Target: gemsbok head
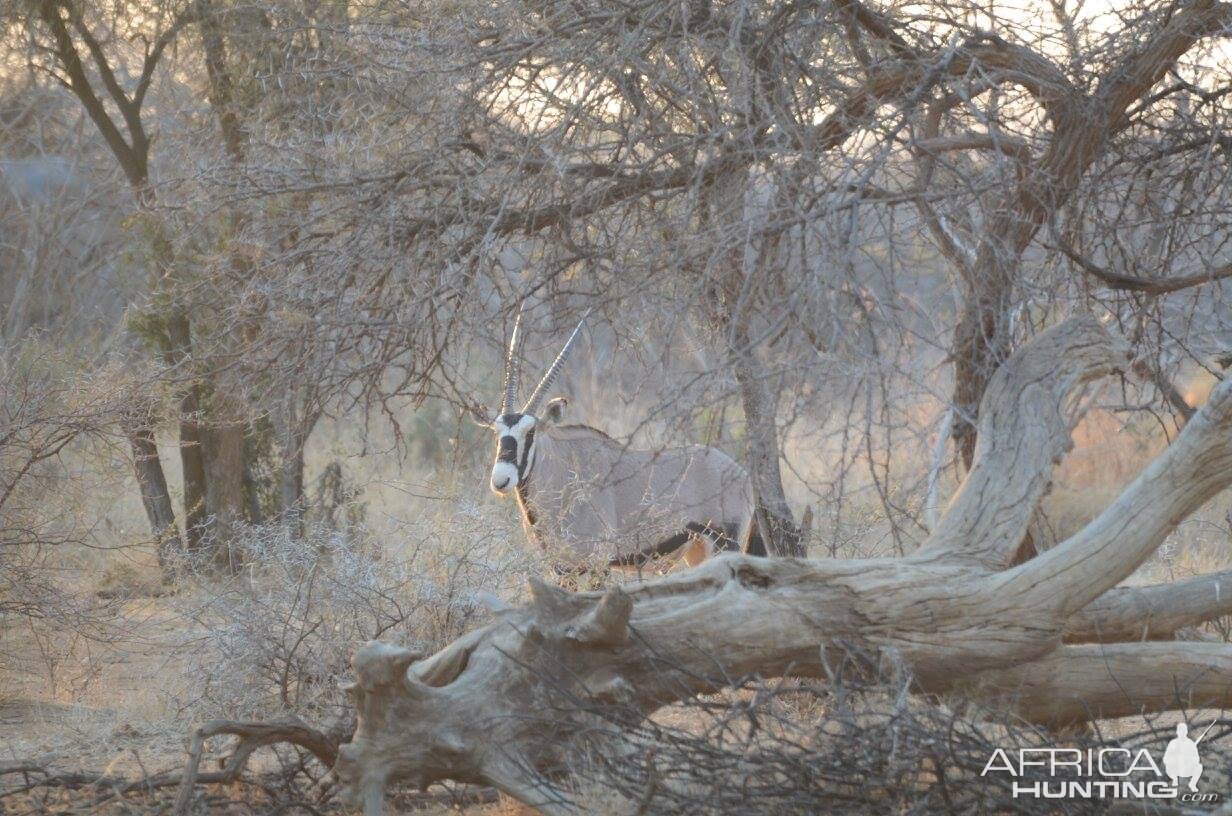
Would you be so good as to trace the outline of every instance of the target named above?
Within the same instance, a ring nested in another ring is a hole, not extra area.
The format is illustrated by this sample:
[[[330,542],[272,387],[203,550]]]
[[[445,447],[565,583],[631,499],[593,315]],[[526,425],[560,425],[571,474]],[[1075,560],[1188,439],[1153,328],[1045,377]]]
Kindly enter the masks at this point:
[[[496,436],[496,456],[490,474],[490,488],[501,497],[514,495],[529,539],[578,564],[594,565],[597,559],[613,566],[640,566],[655,557],[681,556],[691,566],[719,549],[739,549],[743,543],[750,554],[766,554],[755,524],[751,484],[743,468],[719,449],[698,445],[658,450],[635,450],[592,427],[561,422],[568,402],[562,396],[544,402],[575,345],[585,317],[576,326],[559,352],[521,407],[517,407],[519,384],[518,347],[523,316],[519,311],[505,357],[503,394],[500,412],[490,424]]]

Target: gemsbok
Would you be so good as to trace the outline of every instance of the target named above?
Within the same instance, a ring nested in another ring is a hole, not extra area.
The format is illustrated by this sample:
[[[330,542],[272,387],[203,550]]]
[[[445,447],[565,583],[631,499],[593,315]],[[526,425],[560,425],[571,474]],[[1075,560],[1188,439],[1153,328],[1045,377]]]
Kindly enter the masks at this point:
[[[679,556],[691,567],[719,549],[744,549],[750,554],[765,555],[765,549],[755,523],[752,490],[748,475],[738,463],[718,449],[700,445],[658,450],[633,450],[592,426],[561,423],[567,400],[558,396],[539,408],[575,344],[584,316],[520,410],[515,407],[518,388],[517,350],[521,320],[519,312],[505,359],[503,400],[499,414],[491,424],[498,447],[490,478],[491,489],[502,497],[514,494],[528,539],[569,560],[591,565],[606,557],[608,566],[641,566],[654,558]]]

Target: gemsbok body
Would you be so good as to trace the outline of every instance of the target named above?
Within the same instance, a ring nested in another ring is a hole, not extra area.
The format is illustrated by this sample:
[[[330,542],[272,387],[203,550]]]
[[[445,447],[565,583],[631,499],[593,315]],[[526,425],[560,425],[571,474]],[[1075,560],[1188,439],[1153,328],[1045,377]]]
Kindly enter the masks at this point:
[[[522,408],[515,408],[518,383],[516,358],[520,321],[520,313],[506,354],[502,408],[492,424],[497,440],[497,453],[490,477],[491,489],[501,496],[515,496],[528,538],[559,556],[586,566],[605,561],[612,566],[640,566],[655,557],[679,557],[692,566],[718,550],[745,547],[750,554],[766,554],[754,522],[754,503],[749,476],[737,462],[718,449],[699,445],[659,450],[634,450],[592,427],[561,422],[567,401],[561,397],[542,403],[569,355],[582,324],[577,326]]]

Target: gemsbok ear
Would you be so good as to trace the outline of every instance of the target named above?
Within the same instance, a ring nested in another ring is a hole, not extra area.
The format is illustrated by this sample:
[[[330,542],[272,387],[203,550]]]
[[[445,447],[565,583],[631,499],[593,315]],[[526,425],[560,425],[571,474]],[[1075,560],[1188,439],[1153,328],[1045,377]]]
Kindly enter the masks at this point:
[[[561,397],[550,400],[546,405],[542,421],[553,423],[559,422],[563,417],[564,410],[568,403],[567,398]]]

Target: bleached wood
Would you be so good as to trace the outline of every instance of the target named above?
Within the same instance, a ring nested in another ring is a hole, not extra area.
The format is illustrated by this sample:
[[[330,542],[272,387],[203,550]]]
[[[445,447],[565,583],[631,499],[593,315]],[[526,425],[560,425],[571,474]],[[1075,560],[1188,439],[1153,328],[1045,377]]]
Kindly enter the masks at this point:
[[[959,559],[991,568],[1005,567],[1014,555],[1051,480],[1052,467],[1072,446],[1070,433],[1080,416],[1082,385],[1130,365],[1129,347],[1124,341],[1111,336],[1093,317],[1081,317],[1061,324],[1041,334],[1006,362],[991,379],[981,403],[977,445],[973,467],[922,549],[950,561]]]
[[[984,674],[975,680],[985,698],[1002,696],[1026,719],[1054,724],[1080,723],[1099,718],[1111,718],[1163,710],[1207,708],[1226,708],[1232,704],[1232,645],[1223,643],[1153,642],[1135,643],[1066,645],[1042,658],[1029,663]]]
[[[1167,535],[1181,522],[1232,482],[1232,377],[1217,385],[1208,401],[1180,433],[1175,441],[1154,461],[1102,513],[1071,538],[1021,566],[1001,574],[1002,591],[1033,603],[1058,606],[1065,617],[1077,612],[1128,577],[1157,549]]]
[[[1171,638],[1179,629],[1195,626],[1220,616],[1232,614],[1232,569],[1187,580],[1149,586],[1116,588],[1108,592],[1070,618],[1065,627],[1065,639],[1070,642],[1111,642]]]

